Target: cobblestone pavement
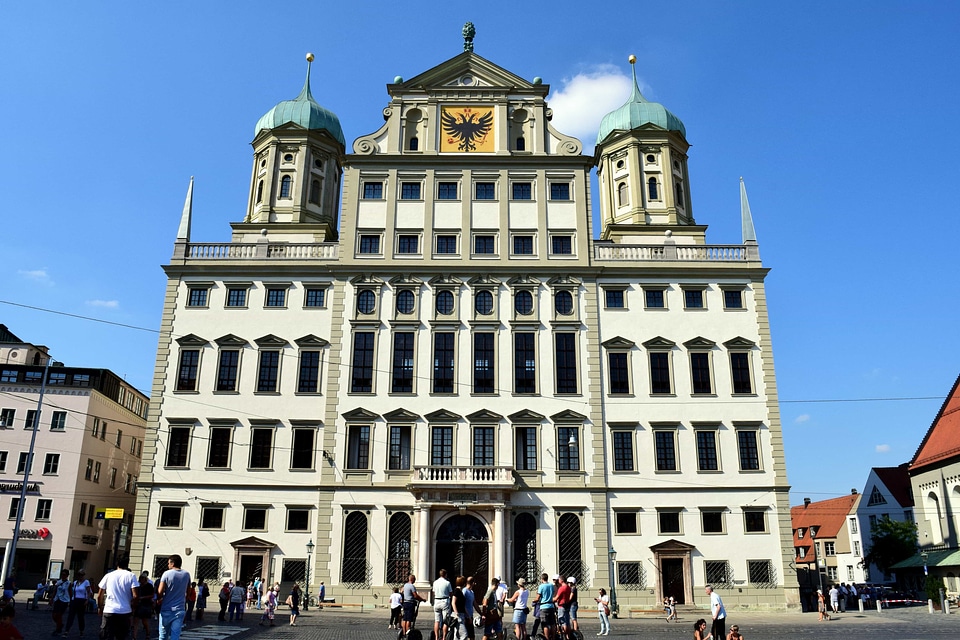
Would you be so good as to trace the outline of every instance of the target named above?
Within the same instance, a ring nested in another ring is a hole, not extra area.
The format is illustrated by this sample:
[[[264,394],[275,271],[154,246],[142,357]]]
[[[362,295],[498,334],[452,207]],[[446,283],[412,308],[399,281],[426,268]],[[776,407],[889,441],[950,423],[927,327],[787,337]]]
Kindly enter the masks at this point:
[[[909,608],[840,614],[828,622],[818,622],[816,613],[777,613],[731,612],[726,626],[736,623],[747,640],[794,638],[841,639],[846,640],[886,638],[913,640],[954,637],[960,632],[960,614],[928,613],[926,607]],[[258,626],[259,612],[248,612],[242,622],[217,623],[215,612],[200,623],[192,622],[183,633],[182,640],[345,640],[359,638],[366,640],[395,640],[397,632],[387,629],[388,614],[385,609],[358,612],[329,610],[304,612],[293,627],[289,625],[287,611],[281,608],[276,617],[276,627]],[[707,613],[681,612],[679,623],[666,623],[662,618],[626,619],[612,620],[611,640],[643,638],[690,640],[693,622]],[[53,625],[48,607],[43,606],[38,610],[29,610],[21,604],[17,606],[16,625],[27,640],[50,638]],[[586,640],[593,640],[599,627],[597,619],[580,615],[581,629]],[[85,640],[96,640],[99,618],[94,614],[88,614]],[[80,640],[74,627],[69,640]],[[154,620],[151,638],[158,638]],[[426,631],[427,620],[422,620],[419,626]]]

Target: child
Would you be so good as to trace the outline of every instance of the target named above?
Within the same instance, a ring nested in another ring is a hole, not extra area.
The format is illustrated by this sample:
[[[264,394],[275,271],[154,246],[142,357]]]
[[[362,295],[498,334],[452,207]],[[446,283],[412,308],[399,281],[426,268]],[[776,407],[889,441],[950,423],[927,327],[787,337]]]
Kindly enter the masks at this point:
[[[388,629],[400,629],[400,620],[402,608],[402,597],[399,592],[399,588],[394,587],[393,592],[390,597],[390,621],[389,619]]]
[[[727,636],[727,640],[744,640],[744,637],[739,633],[739,629],[738,625],[732,625],[730,631]]]
[[[23,636],[13,624],[13,620],[15,615],[15,608],[11,605],[6,605],[0,612],[0,640],[23,640]]]

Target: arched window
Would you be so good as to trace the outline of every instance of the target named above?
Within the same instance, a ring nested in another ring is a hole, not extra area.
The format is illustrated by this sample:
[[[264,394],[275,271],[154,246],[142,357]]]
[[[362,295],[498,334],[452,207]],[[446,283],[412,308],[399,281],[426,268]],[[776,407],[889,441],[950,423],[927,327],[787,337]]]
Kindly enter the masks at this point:
[[[932,491],[928,493],[926,500],[926,511],[927,519],[930,525],[932,542],[934,544],[939,544],[943,542],[942,519],[942,513],[939,499],[935,492]]]
[[[516,516],[514,523],[513,550],[514,566],[514,573],[517,578],[524,578],[528,584],[536,584],[542,571],[537,555],[537,524],[536,519],[531,513],[522,513]]]
[[[683,184],[679,180],[676,185],[676,202],[677,206],[683,207],[684,205]]]
[[[626,182],[620,182],[617,188],[617,198],[619,207],[625,206],[629,204],[629,200]]]
[[[289,176],[285,176],[281,179],[280,198],[288,198],[291,196],[291,192],[292,178]]]
[[[648,200],[657,200],[659,196],[658,195],[658,188],[657,181],[655,177],[651,177],[648,181]]]
[[[389,519],[386,584],[401,585],[406,582],[412,570],[411,563],[411,520],[409,515],[405,513],[395,513]]]
[[[256,203],[258,204],[262,202],[263,190],[264,185],[263,180],[260,180],[258,184],[256,195]]]
[[[310,195],[309,199],[311,203],[319,205],[321,197],[321,183],[319,179],[313,179],[311,182],[311,186]]]
[[[525,151],[525,140],[523,136],[519,136],[516,140],[516,150],[519,151]]]
[[[586,576],[583,568],[582,555],[581,525],[579,516],[573,513],[564,513],[558,520],[558,531],[559,573],[577,578],[577,586],[583,588]]]
[[[351,588],[361,588],[368,587],[370,582],[367,561],[367,517],[363,512],[355,511],[347,515],[344,528],[343,545],[343,554],[341,570],[341,583]]]
[[[419,147],[419,143],[418,138],[414,136],[410,138],[409,143],[409,150],[413,151],[417,151]]]

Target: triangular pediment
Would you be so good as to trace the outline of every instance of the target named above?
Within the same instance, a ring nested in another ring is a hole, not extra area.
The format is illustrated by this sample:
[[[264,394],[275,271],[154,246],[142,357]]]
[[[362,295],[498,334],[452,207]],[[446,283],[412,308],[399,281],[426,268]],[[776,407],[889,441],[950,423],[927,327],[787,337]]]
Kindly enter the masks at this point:
[[[634,342],[620,336],[617,336],[601,343],[604,348],[608,349],[621,350],[630,349],[636,346]]]
[[[643,346],[648,349],[667,349],[675,347],[675,343],[674,342],[660,336],[658,336],[642,343]]]
[[[503,420],[503,416],[487,409],[484,409],[470,414],[466,416],[467,420],[472,423],[497,423]]]
[[[430,422],[456,422],[462,419],[460,415],[445,409],[441,409],[424,415],[424,417]]]
[[[401,274],[393,277],[389,281],[390,284],[394,285],[418,286],[422,284],[422,280],[416,277],[405,274]]]
[[[526,275],[522,275],[511,278],[506,283],[511,286],[524,285],[532,286],[540,284],[540,280],[530,276]]]
[[[555,422],[562,422],[569,423],[573,422],[582,423],[588,419],[583,415],[569,409],[564,410],[549,417]]]
[[[342,416],[346,421],[370,421],[378,419],[380,415],[361,407],[359,407],[348,412],[343,413]]]
[[[325,347],[329,345],[329,342],[319,337],[312,334],[308,334],[295,340],[295,342],[298,346],[305,347]]]
[[[552,286],[561,285],[579,285],[582,281],[578,278],[567,275],[563,275],[561,276],[557,276],[550,278],[547,282],[547,284]]]
[[[233,334],[228,334],[216,339],[215,341],[218,345],[226,347],[233,346],[239,347],[248,345],[248,341]]]
[[[536,85],[474,53],[466,51],[405,81],[387,86],[391,95],[407,93],[418,90],[429,90],[434,88],[455,87],[462,89],[476,88],[478,90],[494,87],[523,92],[531,92],[544,97],[549,93],[549,85]]]
[[[481,275],[472,278],[467,281],[470,286],[485,285],[498,285],[502,282],[500,280],[492,276],[488,275]]]
[[[265,347],[280,347],[289,345],[287,341],[272,334],[268,334],[255,340],[255,342],[258,346]]]
[[[229,544],[235,548],[249,548],[272,549],[276,547],[276,544],[254,536],[251,536],[246,538],[234,541]]]
[[[708,349],[716,346],[715,342],[699,336],[683,343],[684,346],[689,349]]]
[[[360,274],[351,279],[350,280],[351,284],[358,285],[379,286],[383,284],[383,280],[379,277],[367,274]]]
[[[176,339],[177,343],[183,346],[204,346],[208,344],[207,340],[193,334],[189,334]]]
[[[674,539],[670,539],[661,543],[651,546],[650,549],[655,552],[683,552],[695,550],[695,546]]]
[[[757,346],[754,342],[739,336],[723,343],[724,346],[729,349],[748,349]]]
[[[403,408],[399,408],[397,409],[383,414],[384,418],[391,421],[416,421],[420,419],[420,415],[412,412]]]
[[[509,420],[514,423],[539,423],[544,421],[545,416],[528,409],[525,409],[507,416]]]
[[[431,285],[435,286],[440,285],[461,285],[462,281],[458,278],[454,276],[446,275],[441,274],[432,278],[428,281]]]

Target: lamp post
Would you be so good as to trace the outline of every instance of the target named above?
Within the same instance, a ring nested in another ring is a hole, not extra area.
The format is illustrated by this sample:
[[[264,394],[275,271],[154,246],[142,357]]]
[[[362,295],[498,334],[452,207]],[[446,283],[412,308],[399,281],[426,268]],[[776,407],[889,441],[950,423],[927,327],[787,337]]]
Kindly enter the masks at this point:
[[[928,575],[928,563],[927,565],[928,558],[928,554],[927,552],[923,552],[920,554],[923,562],[923,564],[924,573],[925,579]]]
[[[817,573],[819,589],[822,591],[823,589],[823,583],[822,574],[820,571],[820,564],[819,560],[817,543],[816,538],[816,534],[811,527],[810,533],[814,551],[815,557],[815,569]]]
[[[307,554],[306,573],[303,607],[304,611],[308,610],[309,604],[309,594],[310,572],[312,553],[315,547],[315,546],[311,538],[306,545]]]
[[[610,592],[611,600],[611,616],[616,619],[618,616],[618,608],[615,588],[616,578],[615,571],[616,567],[615,563],[617,551],[612,547],[610,547],[608,553],[610,560],[610,573],[611,579],[610,584],[611,588]]]

